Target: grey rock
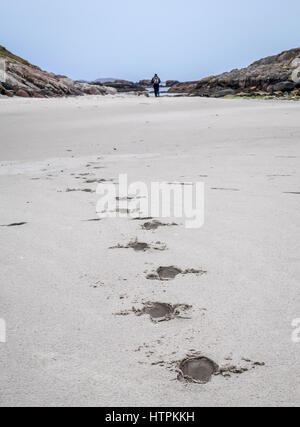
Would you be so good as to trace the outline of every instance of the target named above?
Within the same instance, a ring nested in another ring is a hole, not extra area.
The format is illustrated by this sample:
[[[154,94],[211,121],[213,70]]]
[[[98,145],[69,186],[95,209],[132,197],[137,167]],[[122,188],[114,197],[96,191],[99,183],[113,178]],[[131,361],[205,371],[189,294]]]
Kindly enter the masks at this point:
[[[286,82],[281,82],[274,85],[273,87],[273,91],[289,92],[295,89],[295,83],[290,81],[284,81]]]
[[[215,76],[210,76],[198,81],[178,83],[175,83],[169,90],[170,93],[186,93],[195,96],[209,96],[216,97],[234,94],[233,92],[223,92],[227,90],[246,93],[250,95],[256,93],[266,93],[273,94],[277,92],[291,92],[296,88],[300,87],[300,84],[292,82],[292,76],[295,71],[300,65],[300,48],[296,48],[271,57],[265,58],[255,62],[248,67],[239,70],[237,69]]]

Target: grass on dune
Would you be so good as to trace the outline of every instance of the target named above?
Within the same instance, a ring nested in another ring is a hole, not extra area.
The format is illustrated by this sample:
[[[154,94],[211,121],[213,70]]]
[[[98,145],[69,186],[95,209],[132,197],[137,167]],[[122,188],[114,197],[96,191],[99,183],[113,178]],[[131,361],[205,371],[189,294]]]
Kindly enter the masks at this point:
[[[30,63],[22,58],[15,55],[9,51],[3,46],[0,45],[0,57],[9,58],[19,62],[25,65],[31,65]]]

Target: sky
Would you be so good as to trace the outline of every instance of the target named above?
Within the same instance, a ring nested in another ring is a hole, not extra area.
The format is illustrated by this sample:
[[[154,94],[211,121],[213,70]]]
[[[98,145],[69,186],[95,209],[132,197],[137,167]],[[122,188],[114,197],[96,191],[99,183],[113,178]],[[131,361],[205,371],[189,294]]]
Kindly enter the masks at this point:
[[[300,0],[105,0],[0,0],[0,43],[9,50],[46,70],[78,79],[90,80],[112,77],[135,81],[152,77],[154,73],[159,73],[162,80],[173,79],[183,81],[198,80],[206,76],[246,66],[258,59],[300,46],[300,32],[299,28]]]

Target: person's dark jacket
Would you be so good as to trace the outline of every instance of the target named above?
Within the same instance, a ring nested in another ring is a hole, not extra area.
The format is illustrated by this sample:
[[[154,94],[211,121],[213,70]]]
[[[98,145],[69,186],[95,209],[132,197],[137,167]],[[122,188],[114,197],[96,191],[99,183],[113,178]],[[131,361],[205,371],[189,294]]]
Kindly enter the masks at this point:
[[[157,85],[158,84],[158,86],[161,82],[160,78],[158,76],[154,76],[152,80],[152,85]],[[158,78],[158,82],[159,83],[155,83],[155,79]]]

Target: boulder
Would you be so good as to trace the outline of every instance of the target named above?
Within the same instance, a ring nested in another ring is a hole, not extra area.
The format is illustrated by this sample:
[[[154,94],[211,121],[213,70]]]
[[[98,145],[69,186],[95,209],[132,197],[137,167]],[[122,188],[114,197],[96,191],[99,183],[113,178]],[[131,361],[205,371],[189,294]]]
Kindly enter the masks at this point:
[[[70,89],[72,89],[74,86],[74,81],[71,79],[67,77],[62,76],[62,77],[59,76],[58,78],[60,83],[64,86],[65,86]]]
[[[16,96],[25,98],[29,98],[31,96],[23,89],[18,89],[16,92]]]
[[[103,83],[101,81],[97,80],[89,82],[83,81],[78,81],[75,83],[87,83],[91,85],[97,86],[104,87]]]
[[[14,92],[13,91],[5,90],[4,92],[4,96],[5,95],[8,97],[14,97]]]
[[[300,90],[298,89],[296,89],[292,91],[291,94],[292,96],[299,97],[300,95]]]
[[[44,98],[46,97],[41,94],[42,93],[35,92],[33,92],[32,95],[32,97],[37,98]]]
[[[274,92],[278,91],[285,92],[289,92],[295,89],[295,83],[290,81],[286,81],[278,83],[273,86],[273,90]]]
[[[94,84],[78,82],[75,82],[75,87],[81,94],[90,95],[114,95],[118,92],[117,89],[110,87],[103,86],[101,83]]]
[[[166,87],[170,87],[169,88],[180,83],[179,81],[175,80],[167,80],[166,83]]]
[[[171,88],[167,91],[170,93],[193,93],[195,94],[197,90],[197,87],[199,83],[198,81],[193,81],[195,82],[183,82],[177,83],[170,87]]]
[[[236,94],[236,90],[231,89],[229,88],[230,89],[225,89],[217,91],[215,93],[213,96],[217,98],[225,97],[228,96],[232,96]]]
[[[89,95],[100,95],[101,93],[99,89],[95,86],[91,86],[87,88],[84,90],[84,94],[85,93]]]
[[[105,86],[112,87],[116,89],[117,89],[118,92],[134,92],[145,91],[145,87],[141,85],[138,83],[134,83],[129,81],[123,80],[117,80],[114,82],[106,82],[102,84]]]
[[[118,92],[116,88],[111,87],[107,86],[106,88],[105,86],[105,91],[107,95],[116,95]]]
[[[147,88],[151,88],[152,86],[152,81],[150,80],[140,80],[138,83],[139,85],[144,87]]]

